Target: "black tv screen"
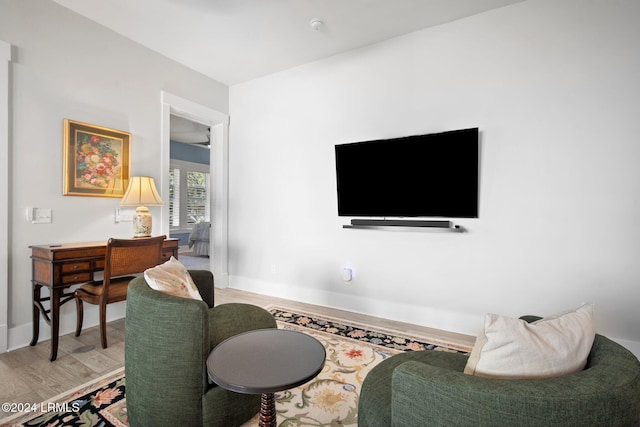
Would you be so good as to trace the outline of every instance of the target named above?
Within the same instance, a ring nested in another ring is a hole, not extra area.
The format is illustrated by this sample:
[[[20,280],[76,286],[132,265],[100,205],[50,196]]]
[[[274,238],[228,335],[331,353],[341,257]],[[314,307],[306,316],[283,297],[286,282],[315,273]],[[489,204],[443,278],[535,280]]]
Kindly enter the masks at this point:
[[[472,128],[445,132],[389,139],[335,145],[338,204],[338,216],[363,217],[433,217],[474,218],[478,216],[479,150],[479,128]]]

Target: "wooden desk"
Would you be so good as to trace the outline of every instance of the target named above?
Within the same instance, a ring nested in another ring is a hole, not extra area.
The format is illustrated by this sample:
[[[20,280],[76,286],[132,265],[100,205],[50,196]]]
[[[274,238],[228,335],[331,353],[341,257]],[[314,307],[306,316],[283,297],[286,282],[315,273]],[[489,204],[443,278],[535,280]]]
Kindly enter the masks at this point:
[[[33,245],[28,247],[32,250],[31,258],[32,262],[33,320],[33,338],[29,345],[33,346],[37,344],[39,336],[39,320],[41,312],[46,322],[51,326],[51,345],[50,360],[54,361],[57,355],[59,336],[59,313],[61,305],[75,298],[73,293],[67,293],[63,291],[71,286],[94,280],[94,273],[104,269],[107,242],[70,243],[55,245]],[[178,239],[167,238],[163,245],[162,261],[168,261],[172,255],[178,259]],[[42,286],[49,288],[49,297],[41,297]],[[45,309],[42,303],[49,300],[49,310]]]

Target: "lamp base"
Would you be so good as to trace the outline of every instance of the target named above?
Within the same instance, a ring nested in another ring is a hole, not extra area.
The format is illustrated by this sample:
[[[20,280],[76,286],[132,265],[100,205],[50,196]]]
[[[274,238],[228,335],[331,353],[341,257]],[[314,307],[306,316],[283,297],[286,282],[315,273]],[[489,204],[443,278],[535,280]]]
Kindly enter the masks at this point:
[[[136,210],[133,220],[134,233],[133,237],[136,238],[151,237],[152,225],[152,217],[150,213],[148,208],[144,206],[138,206]]]

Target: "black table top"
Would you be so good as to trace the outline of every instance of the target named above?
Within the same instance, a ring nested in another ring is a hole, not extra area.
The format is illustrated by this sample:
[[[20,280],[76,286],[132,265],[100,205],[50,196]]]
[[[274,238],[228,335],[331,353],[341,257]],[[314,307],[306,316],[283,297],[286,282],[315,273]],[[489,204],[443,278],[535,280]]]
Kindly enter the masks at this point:
[[[226,389],[247,394],[271,393],[296,387],[314,378],[323,369],[326,355],[324,347],[318,340],[306,334],[297,331],[277,329],[261,329],[243,333],[227,339],[214,348],[207,359],[208,376],[219,385]]]

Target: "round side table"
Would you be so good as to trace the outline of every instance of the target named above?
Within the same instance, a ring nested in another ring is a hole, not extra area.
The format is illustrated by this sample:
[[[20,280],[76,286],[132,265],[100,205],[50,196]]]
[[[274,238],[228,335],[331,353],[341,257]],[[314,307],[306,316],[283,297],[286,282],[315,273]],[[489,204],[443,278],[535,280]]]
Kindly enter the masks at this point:
[[[304,384],[318,375],[324,366],[326,355],[324,346],[316,339],[306,334],[296,331],[277,329],[261,329],[243,333],[229,338],[221,343],[212,350],[206,361],[209,378],[220,386],[231,391],[248,394],[261,394],[260,418],[259,427],[273,427],[277,426],[274,392],[285,390]]]

